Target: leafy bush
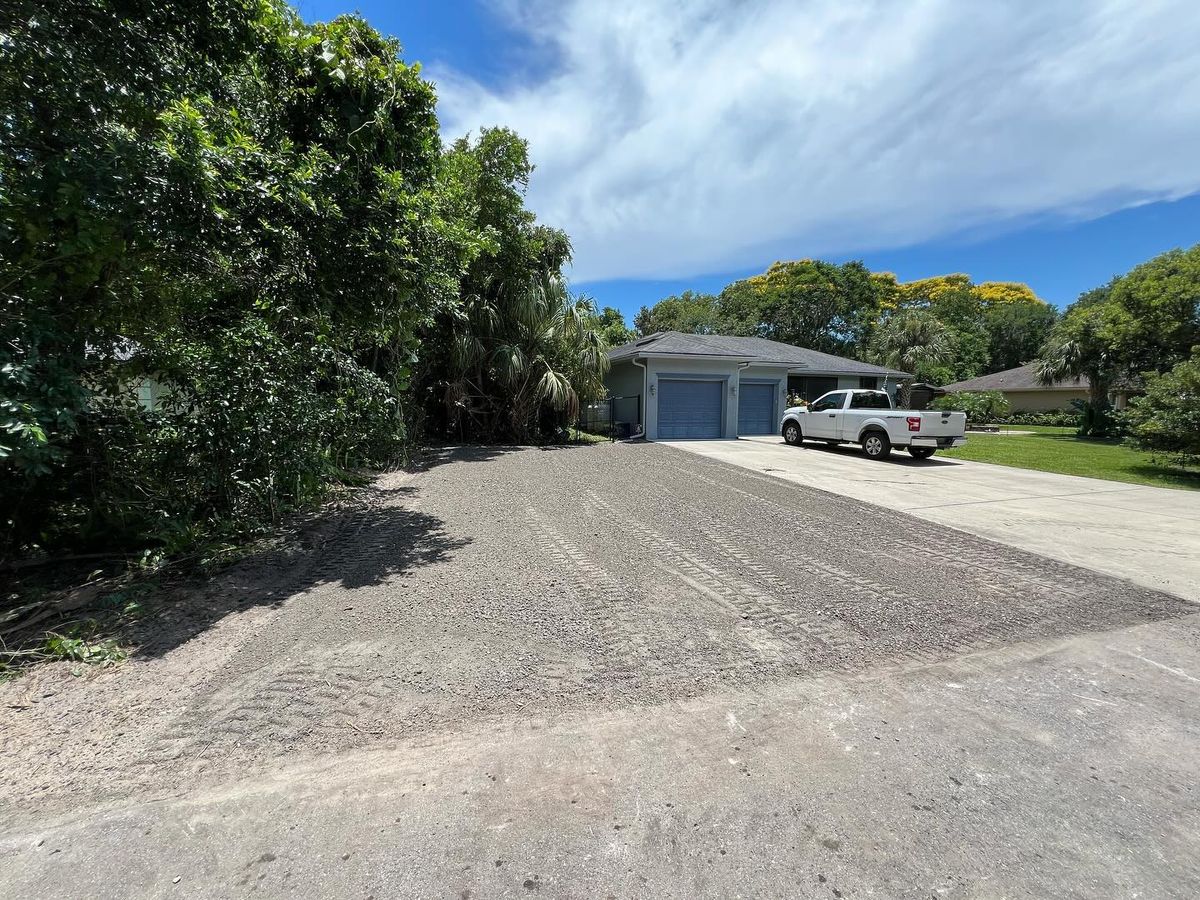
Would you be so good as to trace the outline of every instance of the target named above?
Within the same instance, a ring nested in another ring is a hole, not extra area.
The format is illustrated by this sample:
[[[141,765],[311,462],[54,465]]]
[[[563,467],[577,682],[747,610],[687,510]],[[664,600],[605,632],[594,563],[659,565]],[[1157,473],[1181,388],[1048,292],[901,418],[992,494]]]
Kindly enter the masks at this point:
[[[1195,465],[1200,463],[1200,348],[1195,348],[1191,358],[1176,365],[1168,373],[1148,376],[1144,395],[1133,398],[1126,416],[1131,431],[1130,440],[1136,447],[1170,455],[1183,465]]]
[[[1071,400],[1072,406],[1079,412],[1078,425],[1078,435],[1085,437],[1101,438],[1118,437],[1122,432],[1122,421],[1105,399],[1101,404],[1088,400]]]
[[[1080,416],[1078,412],[1068,411],[1047,411],[1043,412],[1020,412],[998,417],[992,420],[994,424],[1009,425],[1028,425],[1078,428],[1080,423]]]
[[[950,393],[936,399],[933,403],[934,408],[942,410],[961,411],[966,413],[968,421],[977,424],[996,422],[1008,413],[1009,404],[1001,391],[991,391]]]
[[[53,633],[48,635],[42,651],[46,658],[79,662],[106,667],[125,660],[129,654],[112,640],[104,640],[93,642],[83,637]]]
[[[91,549],[151,546],[172,554],[200,540],[245,535],[277,521],[282,513],[322,496],[328,484],[350,467],[389,463],[402,452],[405,435],[398,401],[385,382],[344,354],[329,347],[285,340],[259,319],[250,319],[204,340],[162,343],[133,358],[125,371],[152,373],[167,389],[156,409],[142,408],[129,388],[114,387],[93,397],[67,450],[60,477],[28,483],[11,514],[21,534],[36,534],[42,547],[76,546]]]
[[[290,509],[318,498],[351,467],[386,464],[405,453],[421,408],[461,409],[443,399],[451,384],[483,415],[472,417],[472,439],[541,438],[557,434],[577,402],[600,395],[604,353],[593,306],[556,290],[571,249],[566,234],[538,225],[523,203],[531,166],[523,140],[500,128],[443,148],[432,85],[399,58],[399,45],[354,15],[309,25],[281,0],[212,0],[200,4],[17,0],[0,45],[0,269],[0,556],[58,549],[175,553],[205,540],[253,534]],[[135,394],[148,379],[165,392],[149,409]]]

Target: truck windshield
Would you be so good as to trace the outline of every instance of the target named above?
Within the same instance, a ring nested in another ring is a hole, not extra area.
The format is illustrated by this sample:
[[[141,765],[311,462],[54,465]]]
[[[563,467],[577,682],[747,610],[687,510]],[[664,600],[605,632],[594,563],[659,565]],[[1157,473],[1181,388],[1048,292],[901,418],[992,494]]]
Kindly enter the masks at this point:
[[[853,394],[850,405],[851,409],[891,409],[889,399],[886,393],[878,392],[857,392]]]

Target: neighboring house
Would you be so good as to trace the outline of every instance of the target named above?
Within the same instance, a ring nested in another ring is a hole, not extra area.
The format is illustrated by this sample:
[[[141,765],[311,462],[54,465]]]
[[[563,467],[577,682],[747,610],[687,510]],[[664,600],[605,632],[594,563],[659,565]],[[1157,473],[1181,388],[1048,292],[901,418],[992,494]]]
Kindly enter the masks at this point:
[[[696,438],[732,438],[742,435],[775,434],[790,393],[811,401],[829,390],[852,388],[879,388],[894,392],[897,379],[911,377],[899,371],[760,338],[686,334],[670,331],[653,334],[609,351],[611,368],[604,381],[611,397],[628,399],[614,403],[614,419],[631,424],[631,431],[652,440]]]
[[[1088,401],[1090,383],[1086,377],[1062,380],[1050,386],[1039,383],[1034,364],[1027,365],[946,385],[943,390],[948,393],[990,391],[1001,391],[1014,412],[1073,411],[1072,400]],[[1126,404],[1127,390],[1116,390],[1110,397],[1110,401],[1117,409],[1123,409]]]
[[[122,338],[112,351],[112,358],[130,368],[132,373],[120,379],[118,390],[135,397],[139,405],[146,411],[154,411],[163,408],[170,399],[172,392],[168,386],[158,379],[157,373],[143,373],[136,364],[143,350],[139,344],[131,340]]]

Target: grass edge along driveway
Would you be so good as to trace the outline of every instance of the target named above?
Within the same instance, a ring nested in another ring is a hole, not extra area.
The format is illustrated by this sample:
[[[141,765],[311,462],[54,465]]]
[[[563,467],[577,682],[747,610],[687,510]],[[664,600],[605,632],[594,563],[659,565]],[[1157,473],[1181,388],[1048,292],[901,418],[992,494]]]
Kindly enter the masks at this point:
[[[994,434],[970,432],[966,446],[954,450],[940,451],[938,455],[1013,467],[1159,487],[1200,490],[1200,471],[1175,467],[1161,457],[1127,446],[1119,441],[1080,438],[1073,428],[1044,426],[1014,426],[1012,430],[1034,432],[1030,434]]]

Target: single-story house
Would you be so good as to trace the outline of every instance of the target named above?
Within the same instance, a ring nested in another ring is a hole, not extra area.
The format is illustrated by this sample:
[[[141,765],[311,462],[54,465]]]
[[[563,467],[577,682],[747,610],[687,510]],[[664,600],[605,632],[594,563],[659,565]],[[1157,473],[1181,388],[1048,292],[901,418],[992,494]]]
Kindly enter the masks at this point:
[[[1037,377],[1035,363],[958,382],[943,387],[946,393],[1000,391],[1008,402],[1011,412],[1073,411],[1072,400],[1086,401],[1089,396],[1089,380],[1084,377],[1063,380],[1049,386],[1041,383]],[[1124,392],[1115,399],[1123,407]]]
[[[652,440],[699,438],[734,438],[740,435],[774,434],[790,394],[811,401],[830,390],[853,388],[879,388],[894,393],[897,380],[912,377],[903,372],[769,340],[750,337],[687,334],[669,331],[649,335],[609,351],[610,369],[604,381],[613,400],[614,420],[631,424],[630,431]]]

